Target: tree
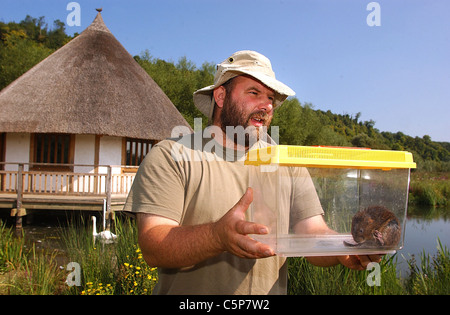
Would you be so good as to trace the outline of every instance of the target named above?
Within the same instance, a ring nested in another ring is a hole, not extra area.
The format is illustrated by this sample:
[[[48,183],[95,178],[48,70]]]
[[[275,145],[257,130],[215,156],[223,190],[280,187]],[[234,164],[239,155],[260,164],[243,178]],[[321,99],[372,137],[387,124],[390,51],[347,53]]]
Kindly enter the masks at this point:
[[[0,22],[0,89],[2,89],[49,55],[55,50],[59,48],[72,38],[65,33],[65,24],[59,20],[54,21],[55,29],[49,32],[47,29],[47,25],[43,16],[35,18],[28,15],[19,23],[11,22],[7,24]]]
[[[145,50],[140,56],[133,57],[155,81],[161,88],[191,126],[193,126],[195,117],[202,117],[204,127],[209,122],[206,118],[195,106],[193,102],[193,93],[197,90],[205,86],[213,83],[215,67],[211,64],[205,63],[198,70],[194,63],[190,61],[185,57],[181,57],[177,64],[152,57],[149,51]]]
[[[352,145],[357,146],[355,147],[371,148],[374,146],[374,142],[372,138],[371,138],[366,134],[364,132],[353,137],[351,141]]]
[[[54,21],[54,29],[50,31],[49,30],[48,36],[46,40],[46,45],[50,48],[55,50],[61,47],[71,40],[72,38],[65,33],[65,26],[64,22],[63,22],[58,19]]]
[[[2,41],[0,45],[0,89],[2,89],[8,85],[17,78],[52,53],[52,50],[32,40],[31,41],[23,30],[17,31],[13,30],[3,34]]]

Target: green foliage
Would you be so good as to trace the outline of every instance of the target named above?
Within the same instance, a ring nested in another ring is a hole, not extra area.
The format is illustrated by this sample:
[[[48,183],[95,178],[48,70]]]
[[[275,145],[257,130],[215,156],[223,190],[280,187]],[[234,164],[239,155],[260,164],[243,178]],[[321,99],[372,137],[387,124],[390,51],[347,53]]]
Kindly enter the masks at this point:
[[[352,294],[367,295],[406,294],[405,290],[402,284],[402,279],[397,276],[396,266],[397,262],[392,256],[384,256],[380,265],[380,286],[370,286],[367,281],[368,278],[372,279],[371,270],[357,271],[349,269],[341,265],[326,268],[314,266],[308,262],[305,258],[289,258],[288,273],[288,294],[293,295],[337,295]]]
[[[51,294],[84,295],[109,295],[116,294],[135,295],[150,294],[158,280],[157,270],[147,265],[137,244],[137,228],[134,220],[127,218],[115,220],[115,233],[120,236],[114,244],[105,244],[99,241],[94,242],[92,234],[92,225],[82,217],[78,218],[72,217],[67,228],[61,228],[60,234],[65,250],[64,258],[68,262],[76,262],[80,265],[81,277],[81,287],[74,286],[70,287],[65,283],[68,272],[58,266],[56,258],[57,252],[36,251],[34,245],[27,251],[23,237],[15,237],[13,231],[0,221],[0,295],[5,294],[47,295]]]
[[[409,200],[411,204],[423,205],[440,206],[448,205],[450,202],[450,189],[449,172],[442,172],[432,173],[423,171],[423,172],[412,173],[410,187],[410,195]]]
[[[420,256],[420,266],[418,266],[414,257],[411,258],[408,262],[411,273],[407,283],[407,287],[410,293],[410,294],[435,295],[446,295],[450,294],[450,252],[448,248],[442,245],[441,241],[438,239],[438,252],[433,256],[423,251]]]
[[[305,104],[303,107],[296,98],[288,99],[280,108],[278,108],[275,112],[272,124],[274,126],[278,126],[280,134],[280,144],[303,144],[305,145],[312,144],[317,141],[317,138],[321,131],[322,127],[318,120],[318,117],[315,115],[311,104]]]
[[[0,90],[8,85],[17,78],[49,55],[54,51],[69,41],[71,37],[65,34],[65,27],[63,22],[56,20],[54,23],[55,29],[48,31],[44,17],[38,19],[28,16],[19,23],[11,22],[7,24],[0,22]]]
[[[17,295],[37,295],[56,294],[60,293],[63,286],[61,270],[57,266],[55,254],[44,251],[37,252],[34,243],[29,249],[25,244],[25,239],[23,233],[17,235],[12,228],[7,228],[5,223],[0,220],[0,295],[6,294]]]
[[[24,237],[14,237],[14,232],[13,234],[12,228],[8,228],[4,222],[0,221],[0,273],[14,269],[18,265],[24,262],[23,256],[24,246]]]
[[[350,294],[369,295],[389,295],[393,294],[418,295],[443,294],[448,295],[450,291],[450,251],[438,240],[437,253],[433,256],[424,251],[420,256],[420,266],[413,256],[408,262],[409,268],[409,275],[399,275],[397,269],[397,256],[384,256],[380,264],[380,285],[369,285],[368,278],[373,279],[371,274],[372,270],[357,271],[349,269],[341,265],[326,268],[313,266],[303,257],[294,257],[288,258],[288,294],[295,295],[303,294],[308,295]]]
[[[92,226],[82,218],[78,221],[72,219],[68,229],[61,232],[63,242],[67,250],[68,260],[80,263],[81,275],[81,287],[66,287],[65,294],[97,295],[111,295],[115,294],[128,295],[145,295],[151,293],[157,281],[157,270],[147,265],[137,244],[137,228],[134,220],[127,217],[121,218],[114,219],[115,233],[118,237],[116,242],[109,244],[102,243],[99,239],[94,241],[92,234]]]
[[[135,59],[162,89],[191,126],[193,126],[194,118],[198,117],[202,117],[205,125],[208,121],[195,106],[193,102],[193,92],[203,87],[213,83],[214,72],[215,66],[205,62],[199,70],[195,65],[185,57],[181,57],[177,64],[152,57],[147,49],[146,51],[139,56],[134,56]]]

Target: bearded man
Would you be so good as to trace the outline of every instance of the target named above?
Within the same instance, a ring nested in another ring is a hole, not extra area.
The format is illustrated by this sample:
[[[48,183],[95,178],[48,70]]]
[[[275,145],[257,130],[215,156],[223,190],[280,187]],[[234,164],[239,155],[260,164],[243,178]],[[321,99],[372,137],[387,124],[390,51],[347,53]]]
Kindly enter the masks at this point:
[[[245,154],[249,149],[265,147],[273,142],[265,133],[273,117],[273,112],[287,97],[295,94],[290,88],[276,79],[269,59],[255,51],[238,51],[218,65],[213,85],[194,92],[194,104],[212,121],[207,133],[201,132],[201,146],[197,141],[199,134],[193,133],[180,138],[161,141],[147,154],[138,171],[124,209],[137,213],[139,243],[144,258],[149,265],[158,267],[159,281],[154,290],[156,294],[287,294],[287,258],[276,256],[272,248],[251,238],[248,234],[268,234],[268,227],[249,220],[246,212],[253,199],[253,191],[248,185],[248,169],[244,164]],[[296,229],[304,233],[313,233],[329,231],[323,219],[323,212],[313,186],[309,184],[294,188],[302,191],[301,200],[293,200],[297,220]],[[332,266],[340,263],[354,269],[363,269],[372,261],[380,261],[380,256],[369,256],[312,257],[308,259],[311,263],[321,266]]]

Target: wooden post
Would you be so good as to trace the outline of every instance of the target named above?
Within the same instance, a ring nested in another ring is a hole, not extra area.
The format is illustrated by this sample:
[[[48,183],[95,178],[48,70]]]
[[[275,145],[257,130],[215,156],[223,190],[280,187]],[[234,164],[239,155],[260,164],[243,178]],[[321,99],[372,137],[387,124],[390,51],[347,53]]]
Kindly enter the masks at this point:
[[[16,229],[21,229],[22,227],[22,216],[23,214],[21,210],[22,209],[23,189],[23,176],[24,164],[19,164],[18,166],[17,181],[17,192],[16,209],[17,209],[15,214],[16,218]]]
[[[111,212],[111,199],[112,181],[111,179],[112,175],[111,166],[107,166],[107,174],[105,182],[106,202],[106,219],[107,217],[106,224],[106,230],[110,230],[111,226],[112,213]]]

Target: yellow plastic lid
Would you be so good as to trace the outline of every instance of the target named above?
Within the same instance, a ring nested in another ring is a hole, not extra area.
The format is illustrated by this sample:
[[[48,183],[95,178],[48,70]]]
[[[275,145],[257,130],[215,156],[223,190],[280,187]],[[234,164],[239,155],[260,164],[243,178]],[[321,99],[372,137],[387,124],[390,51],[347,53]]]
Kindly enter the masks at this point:
[[[403,151],[375,150],[362,148],[330,147],[326,147],[277,145],[259,149],[251,150],[247,153],[245,165],[261,165],[274,164],[286,166],[318,167],[339,168],[376,169],[382,169],[387,170],[395,168],[416,168],[416,163],[413,162],[413,157],[411,153]]]

